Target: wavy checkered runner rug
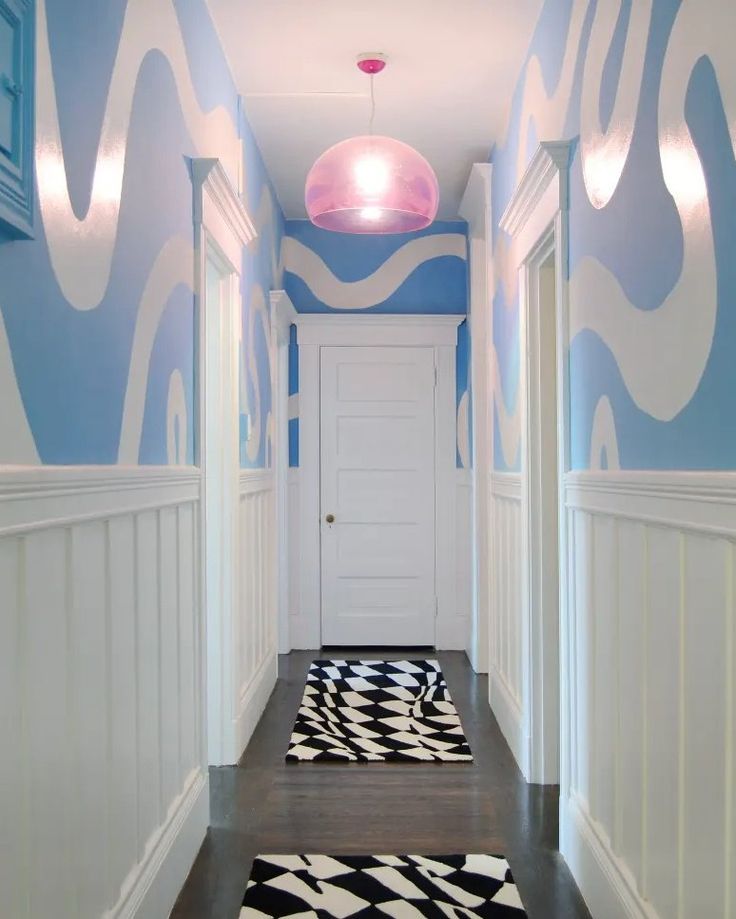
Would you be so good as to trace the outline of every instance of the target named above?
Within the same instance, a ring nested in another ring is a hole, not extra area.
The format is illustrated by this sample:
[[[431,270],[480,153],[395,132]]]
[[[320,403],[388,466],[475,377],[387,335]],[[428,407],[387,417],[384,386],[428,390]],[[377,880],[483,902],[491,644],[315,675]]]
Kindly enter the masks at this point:
[[[410,856],[379,856],[267,855],[255,859],[239,919],[261,919],[292,916],[348,919],[352,917],[387,916],[397,919],[454,917],[492,919],[521,919],[525,914],[507,862],[501,857],[488,855]]]
[[[372,661],[320,660],[312,663],[286,757],[287,761],[445,762],[469,762],[473,758],[439,664],[437,660]]]

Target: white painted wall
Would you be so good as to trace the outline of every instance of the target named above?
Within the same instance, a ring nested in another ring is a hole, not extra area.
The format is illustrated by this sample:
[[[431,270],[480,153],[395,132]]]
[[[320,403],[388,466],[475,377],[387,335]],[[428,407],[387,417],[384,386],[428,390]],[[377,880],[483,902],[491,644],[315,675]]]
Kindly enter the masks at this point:
[[[204,836],[209,814],[204,712],[204,626],[200,613],[198,571],[199,471],[186,468],[42,468],[0,472],[0,721],[4,746],[0,764],[0,915],[20,919],[55,916],[61,919],[134,916],[159,919],[169,913]]]
[[[734,742],[736,735],[734,584],[736,549],[736,474],[590,472],[567,475],[566,500],[570,530],[571,624],[567,649],[570,696],[569,720],[570,788],[562,788],[562,848],[594,916],[733,918],[736,907],[736,830]]]

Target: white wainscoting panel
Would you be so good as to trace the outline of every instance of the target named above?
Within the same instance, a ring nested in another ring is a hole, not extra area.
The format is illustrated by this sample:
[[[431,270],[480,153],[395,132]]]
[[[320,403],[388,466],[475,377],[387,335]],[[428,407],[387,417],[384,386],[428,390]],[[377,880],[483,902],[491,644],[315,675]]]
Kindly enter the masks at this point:
[[[516,473],[492,473],[490,486],[491,502],[491,610],[489,688],[491,708],[512,751],[523,772],[528,773],[529,737],[523,702],[523,651],[521,533],[521,476]]]
[[[300,471],[299,467],[290,467],[288,474],[288,492],[287,505],[288,527],[288,622],[289,650],[306,648],[305,636],[308,631],[300,616],[300,587],[299,540],[301,529],[299,523],[300,497],[299,493]]]
[[[472,469],[458,468],[456,472],[456,552],[457,578],[456,595],[457,599],[456,612],[458,620],[454,627],[455,634],[454,640],[460,650],[468,651],[470,643],[470,626],[472,619],[473,589],[472,583],[473,569],[473,530],[472,525],[473,503],[473,482]]]
[[[203,628],[199,604],[198,557],[199,472],[195,469],[44,467],[0,471],[0,721],[4,745],[0,764],[0,915],[19,919],[95,919],[100,916],[160,919],[169,913],[205,834],[209,810],[204,733]]]
[[[560,844],[594,916],[727,919],[736,915],[736,769],[734,581],[736,544],[736,473],[571,473],[565,480],[572,560],[570,654],[571,664],[571,788],[562,797],[564,834]]]
[[[237,631],[238,653],[238,691],[235,739],[236,746],[234,762],[242,755],[276,684],[278,672],[276,586],[276,535],[275,476],[270,470],[243,470],[240,475],[239,554],[239,597]]]

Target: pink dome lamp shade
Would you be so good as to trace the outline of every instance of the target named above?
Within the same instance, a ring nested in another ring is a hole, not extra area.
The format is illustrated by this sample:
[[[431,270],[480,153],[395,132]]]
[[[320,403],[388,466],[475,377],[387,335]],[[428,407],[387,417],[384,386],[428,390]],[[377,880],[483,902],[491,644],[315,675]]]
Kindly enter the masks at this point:
[[[439,190],[436,176],[426,159],[409,145],[389,137],[369,134],[348,139],[333,146],[320,156],[311,168],[306,181],[305,202],[309,219],[317,226],[331,231],[355,234],[383,234],[412,232],[429,226],[436,217],[439,203]],[[374,54],[361,56],[357,66],[371,77],[385,68],[385,60]]]

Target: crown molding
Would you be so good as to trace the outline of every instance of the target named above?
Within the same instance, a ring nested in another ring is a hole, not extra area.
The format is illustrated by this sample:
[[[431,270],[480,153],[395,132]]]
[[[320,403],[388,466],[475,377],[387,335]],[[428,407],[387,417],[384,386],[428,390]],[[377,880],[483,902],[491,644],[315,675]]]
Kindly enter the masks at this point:
[[[219,158],[193,158],[191,162],[192,178],[194,190],[194,223],[204,223],[205,199],[209,199],[217,212],[237,238],[241,245],[247,245],[257,237],[257,230],[242,199],[231,182]]]
[[[553,182],[559,180],[559,211],[568,211],[568,172],[573,142],[566,141],[540,143],[500,220],[500,228],[509,235],[513,237],[519,234]]]

